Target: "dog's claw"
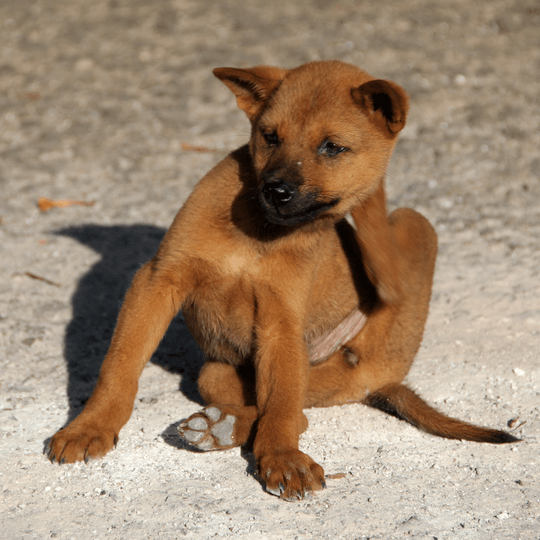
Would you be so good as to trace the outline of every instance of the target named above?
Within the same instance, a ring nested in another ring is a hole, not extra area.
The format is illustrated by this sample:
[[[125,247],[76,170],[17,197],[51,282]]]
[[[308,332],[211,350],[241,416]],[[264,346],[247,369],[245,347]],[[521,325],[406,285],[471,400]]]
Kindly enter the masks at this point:
[[[303,497],[301,493],[296,491],[292,492],[291,492],[288,497],[282,497],[283,499],[284,500],[288,502],[295,502],[302,499]]]
[[[47,457],[52,464],[53,464],[57,463],[61,465],[63,462],[59,459],[57,459],[57,455],[54,452],[50,444],[47,448],[46,453]]]
[[[267,486],[266,485],[266,490],[268,493],[273,495],[277,497],[280,497],[284,490],[284,487],[282,483],[280,483],[278,487],[279,488],[271,488]]]

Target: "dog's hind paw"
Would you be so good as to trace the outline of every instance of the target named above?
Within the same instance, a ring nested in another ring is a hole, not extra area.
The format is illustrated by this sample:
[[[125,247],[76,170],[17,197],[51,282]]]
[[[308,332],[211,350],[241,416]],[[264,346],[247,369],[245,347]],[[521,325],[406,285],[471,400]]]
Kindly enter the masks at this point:
[[[229,414],[215,406],[209,406],[201,411],[192,415],[179,426],[178,430],[183,437],[193,446],[203,451],[220,450],[231,448],[243,443],[235,441],[235,432],[236,416]]]

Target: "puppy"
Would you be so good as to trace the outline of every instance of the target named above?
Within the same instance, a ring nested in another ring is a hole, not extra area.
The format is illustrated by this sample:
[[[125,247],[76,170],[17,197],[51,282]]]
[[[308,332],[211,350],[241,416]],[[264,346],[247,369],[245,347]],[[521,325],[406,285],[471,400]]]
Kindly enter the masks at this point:
[[[478,427],[441,415],[402,384],[421,342],[430,298],[437,245],[436,234],[426,219],[411,209],[401,208],[387,216],[383,179],[398,134],[405,125],[409,101],[403,89],[393,82],[376,79],[354,66],[336,61],[310,63],[290,70],[261,66],[250,69],[219,68],[213,73],[235,94],[239,108],[247,114],[253,130],[248,144],[231,153],[200,181],[166,234],[156,256],[137,273],[127,294],[95,389],[81,414],[53,437],[47,450],[51,460],[65,463],[101,457],[117,443],[119,431],[130,417],[141,373],[175,315],[182,308],[189,328],[207,357],[197,384],[208,406],[185,421],[179,429],[190,443],[203,450],[223,449],[252,442],[260,476],[268,492],[292,501],[324,486],[324,469],[298,448],[300,434],[308,427],[302,408],[360,402],[385,410],[436,436],[502,444],[518,440],[505,432]],[[355,228],[344,219],[351,215]]]

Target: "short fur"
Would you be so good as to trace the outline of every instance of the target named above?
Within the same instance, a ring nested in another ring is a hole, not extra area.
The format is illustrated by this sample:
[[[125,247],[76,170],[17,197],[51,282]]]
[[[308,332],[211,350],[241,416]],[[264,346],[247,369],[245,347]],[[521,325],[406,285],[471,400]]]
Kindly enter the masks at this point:
[[[260,475],[268,491],[291,501],[324,486],[324,470],[298,448],[299,436],[308,426],[302,408],[362,402],[390,412],[429,432],[446,437],[498,443],[518,440],[504,432],[473,426],[438,413],[402,384],[421,342],[430,298],[437,245],[436,234],[426,219],[412,209],[400,208],[387,216],[384,188],[385,170],[399,132],[405,125],[409,100],[403,89],[391,81],[377,80],[354,66],[335,61],[310,63],[291,70],[262,66],[249,69],[220,68],[213,73],[235,93],[238,105],[247,115],[253,128],[250,142],[229,155],[201,180],[172,224],[155,257],[138,272],[128,292],[96,387],[83,412],[50,440],[49,457],[62,463],[101,457],[115,445],[120,430],[130,417],[140,374],[178,310],[183,309],[189,328],[207,357],[199,378],[200,393],[210,406],[182,424],[181,430],[189,441],[203,449],[222,449],[252,441]],[[350,213],[355,228],[344,219]]]

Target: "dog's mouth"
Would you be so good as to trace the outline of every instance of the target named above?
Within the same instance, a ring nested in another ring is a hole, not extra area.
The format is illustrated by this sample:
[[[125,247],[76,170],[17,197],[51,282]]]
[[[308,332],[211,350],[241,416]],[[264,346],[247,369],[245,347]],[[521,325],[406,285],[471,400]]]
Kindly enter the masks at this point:
[[[305,194],[270,191],[263,186],[258,195],[257,200],[262,211],[267,221],[275,225],[292,226],[298,225],[312,221],[326,212],[335,206],[339,203],[339,199],[335,199],[328,201],[321,201],[316,193],[310,192]]]

